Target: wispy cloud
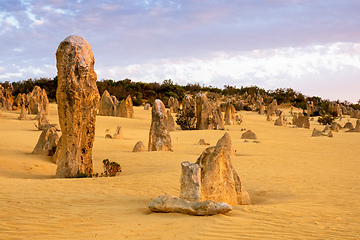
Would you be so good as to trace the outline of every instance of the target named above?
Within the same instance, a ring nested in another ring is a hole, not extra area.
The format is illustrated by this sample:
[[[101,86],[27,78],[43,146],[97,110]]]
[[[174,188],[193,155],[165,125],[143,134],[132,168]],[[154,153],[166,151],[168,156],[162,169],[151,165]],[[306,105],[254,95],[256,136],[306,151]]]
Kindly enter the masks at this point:
[[[0,2],[0,64],[7,72],[1,71],[1,80],[17,81],[22,79],[38,77],[42,74],[52,77],[56,75],[56,69],[45,67],[50,65],[55,66],[55,53],[59,43],[67,36],[74,34],[83,36],[92,46],[96,60],[96,67],[100,78],[122,79],[128,77],[143,81],[157,81],[168,78],[184,83],[188,81],[221,86],[225,84],[247,85],[254,84],[267,88],[294,86],[305,92],[312,89],[308,86],[321,82],[325,78],[344,82],[344,75],[352,85],[356,84],[353,79],[359,78],[358,64],[360,31],[359,0],[339,1],[335,0],[321,1],[282,0],[202,1],[189,0],[159,1],[120,1],[110,0],[106,1],[34,0],[16,0]],[[354,92],[351,97],[356,98],[358,94]]]

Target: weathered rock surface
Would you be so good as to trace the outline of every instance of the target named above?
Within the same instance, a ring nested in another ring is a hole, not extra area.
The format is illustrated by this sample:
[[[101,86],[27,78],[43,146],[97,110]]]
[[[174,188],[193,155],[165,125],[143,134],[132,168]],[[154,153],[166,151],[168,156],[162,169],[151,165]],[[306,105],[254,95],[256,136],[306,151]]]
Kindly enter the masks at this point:
[[[279,119],[276,119],[274,125],[277,126],[283,126],[284,124],[284,119],[283,115],[281,115],[277,118]]]
[[[241,139],[251,139],[256,140],[257,138],[256,134],[250,130],[247,130],[244,134],[243,132]]]
[[[123,132],[121,126],[118,126],[113,136],[112,135],[112,139],[123,139]]]
[[[175,121],[172,115],[171,116],[171,111],[169,110],[167,110],[167,126],[169,131],[176,131],[176,126]]]
[[[351,122],[347,122],[347,124],[346,122],[343,128],[349,129],[353,129],[354,128],[352,123]]]
[[[224,122],[222,114],[219,107],[214,107],[214,106],[208,99],[204,93],[198,93],[196,99],[196,115],[197,119],[196,128],[198,130],[212,129],[219,130],[223,130],[224,128]]]
[[[355,128],[349,130],[346,132],[360,132],[360,120],[359,118],[356,122],[356,124]]]
[[[99,104],[99,115],[104,116],[115,116],[115,110],[116,112],[115,105],[112,98],[107,90],[105,90],[102,95]]]
[[[211,145],[205,141],[205,139],[199,139],[198,144],[199,145]]]
[[[293,125],[295,125],[300,128],[307,128],[309,129],[310,128],[310,124],[309,117],[307,116],[302,115],[304,114],[294,114],[292,122],[293,122]]]
[[[134,118],[134,113],[132,100],[130,95],[129,94],[127,98],[120,101],[119,107],[117,107],[116,114],[116,116],[120,117],[129,118]]]
[[[201,196],[201,169],[199,165],[195,163],[191,163],[187,161],[182,163],[181,162],[182,172],[180,183],[180,198],[182,198],[191,201],[201,201],[202,197]]]
[[[57,124],[51,124],[48,120],[46,116],[43,112],[39,112],[39,116],[40,115],[37,119],[38,121],[38,125],[35,126],[39,129],[37,130],[43,130],[49,127],[55,127],[56,129],[58,128]]]
[[[170,108],[170,112],[177,113],[178,113],[178,110],[180,106],[179,107],[179,103],[177,99],[173,97],[170,97],[168,101],[168,107]]]
[[[59,137],[57,133],[57,131],[55,127],[49,126],[43,130],[33,151],[32,154],[37,154],[49,156],[53,156],[57,147],[59,141]]]
[[[20,117],[19,115],[18,119],[21,120],[30,120],[30,118],[27,114],[27,111],[25,107],[25,105],[24,103],[21,107]]]
[[[146,151],[145,145],[144,145],[142,141],[138,141],[135,145],[133,149],[133,152],[141,152]]]
[[[148,103],[147,102],[144,106],[144,110],[149,110],[150,108],[150,104]]]
[[[226,100],[225,109],[225,125],[234,125],[235,123],[235,108],[231,103],[229,100],[227,102]]]
[[[267,116],[272,116],[276,115],[276,111],[278,110],[278,107],[276,99],[274,99],[272,103],[268,105],[268,106],[266,110],[267,112]]]
[[[38,112],[42,112],[43,114],[48,115],[50,110],[49,107],[49,102],[45,89],[41,89],[39,86],[35,86],[33,90],[29,95],[29,114],[37,114]]]
[[[315,129],[317,128],[314,128],[312,133],[312,137],[325,136],[327,135],[322,132],[322,131]]]
[[[202,216],[220,214],[224,214],[232,210],[231,206],[225,203],[221,202],[216,202],[208,200],[201,202],[188,201],[184,199],[179,198],[169,195],[161,195],[156,199],[149,204],[149,209],[154,212],[177,213],[182,213],[191,215],[195,215]]]
[[[13,108],[13,97],[10,91],[6,89],[4,89],[1,85],[0,98],[0,107],[1,107],[7,110],[11,111]]]
[[[93,167],[92,150],[95,132],[95,125],[97,108],[100,97],[96,84],[97,75],[94,70],[94,56],[90,44],[83,38],[79,36],[69,36],[61,42],[56,52],[58,84],[56,97],[57,97],[59,120],[62,133],[61,139],[54,156],[58,166],[57,167],[56,177],[75,177],[80,173],[89,175],[93,173]]]
[[[216,145],[216,146],[220,146],[224,147],[225,150],[230,156],[235,155],[235,150],[232,146],[231,138],[229,134],[229,133],[226,132],[218,141]]]
[[[216,146],[214,147],[209,147],[201,154],[196,163],[201,167],[201,194],[202,200],[212,200],[218,202],[224,202],[230,205],[235,205],[252,204],[248,193],[243,187],[239,177],[233,167],[228,153],[224,146]]]
[[[340,124],[333,122],[331,126],[330,125],[330,129],[334,131],[335,132],[339,132],[339,131],[342,127],[341,128]]]
[[[149,135],[148,151],[173,151],[172,146],[170,134],[167,125],[167,115],[165,111],[165,107],[163,103],[160,99],[156,99],[154,102],[152,109],[152,120]]]

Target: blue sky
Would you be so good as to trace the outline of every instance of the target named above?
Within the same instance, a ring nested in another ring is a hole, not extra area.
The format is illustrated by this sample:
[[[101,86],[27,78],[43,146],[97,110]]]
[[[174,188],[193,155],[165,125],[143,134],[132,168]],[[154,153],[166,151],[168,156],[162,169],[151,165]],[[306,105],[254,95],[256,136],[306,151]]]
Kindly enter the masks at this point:
[[[98,80],[105,79],[119,80],[129,78],[134,81],[153,82],[161,82],[165,79],[171,79],[177,84],[197,83],[220,87],[224,85],[241,86],[255,85],[266,89],[285,88],[290,87],[307,95],[356,102],[360,97],[360,0],[257,0],[217,1],[213,0],[155,1],[132,0],[126,1],[44,0],[34,1],[0,0],[0,82],[25,80],[29,78],[46,77],[52,78],[57,75],[55,53],[59,43],[69,35],[81,35],[91,44],[95,57],[95,70],[98,75]]]

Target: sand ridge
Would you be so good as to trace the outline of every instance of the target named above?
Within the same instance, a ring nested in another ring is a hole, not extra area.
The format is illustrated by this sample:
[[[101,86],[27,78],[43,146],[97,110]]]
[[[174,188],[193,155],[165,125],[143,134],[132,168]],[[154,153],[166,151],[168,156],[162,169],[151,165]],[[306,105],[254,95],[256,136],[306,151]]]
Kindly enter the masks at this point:
[[[243,123],[239,125],[225,126],[225,131],[204,130],[194,131],[182,131],[177,125],[177,131],[171,133],[174,152],[147,152],[133,153],[132,148],[139,139],[147,146],[152,111],[147,111],[140,107],[134,107],[135,119],[97,116],[96,131],[93,154],[95,172],[102,172],[102,160],[106,158],[121,164],[123,171],[120,176],[113,178],[67,179],[55,179],[56,166],[49,157],[30,154],[34,147],[41,132],[36,130],[34,125],[35,121],[18,121],[19,112],[3,111],[4,117],[0,119],[0,196],[0,239],[90,239],[284,239],[356,239],[360,234],[360,227],[358,223],[360,192],[359,162],[360,154],[360,133],[334,132],[334,138],[311,138],[312,128],[322,129],[314,118],[309,129],[294,128],[290,125],[279,127],[273,125],[274,121],[265,121],[266,117],[256,113],[242,111],[237,113],[243,115]],[[235,206],[233,211],[227,214],[208,217],[197,217],[178,214],[151,213],[146,206],[159,195],[166,193],[178,196],[180,191],[180,163],[184,161],[195,162],[206,146],[197,145],[198,139],[203,138],[213,146],[226,130],[230,134],[236,153],[231,160],[254,204],[246,206]],[[105,131],[109,128],[112,135],[118,125],[122,127],[124,135],[123,140],[105,139]],[[256,133],[260,143],[241,140],[242,128],[250,129]],[[50,104],[50,123],[58,123],[56,104]],[[355,119],[345,117],[339,122],[342,126],[348,121],[355,123]],[[289,109],[284,109],[285,116],[290,122]]]

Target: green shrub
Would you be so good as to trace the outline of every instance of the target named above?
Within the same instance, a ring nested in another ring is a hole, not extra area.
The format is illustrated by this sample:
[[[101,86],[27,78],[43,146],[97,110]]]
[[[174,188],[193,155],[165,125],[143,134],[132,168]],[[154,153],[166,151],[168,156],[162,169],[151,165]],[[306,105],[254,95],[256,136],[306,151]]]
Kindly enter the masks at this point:
[[[195,108],[196,107],[192,106],[191,107],[183,109],[179,109],[178,113],[176,114],[177,120],[176,118],[176,123],[180,126],[182,130],[195,130],[196,128],[196,121]]]
[[[108,159],[104,159],[103,162],[104,166],[104,173],[101,175],[107,177],[112,177],[117,175],[120,174],[121,170],[121,165],[115,162],[109,161]]]

